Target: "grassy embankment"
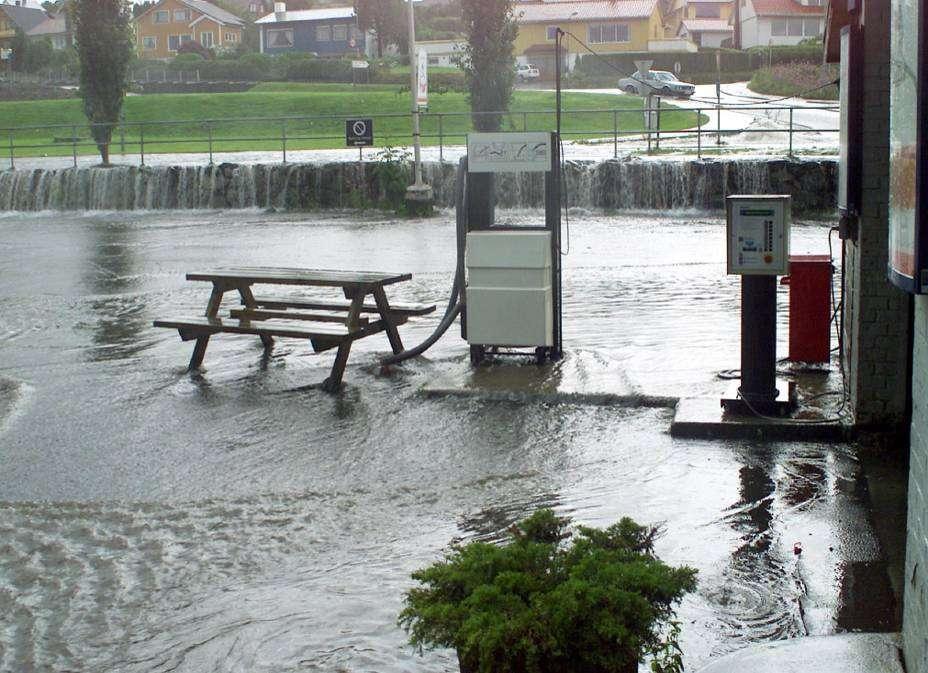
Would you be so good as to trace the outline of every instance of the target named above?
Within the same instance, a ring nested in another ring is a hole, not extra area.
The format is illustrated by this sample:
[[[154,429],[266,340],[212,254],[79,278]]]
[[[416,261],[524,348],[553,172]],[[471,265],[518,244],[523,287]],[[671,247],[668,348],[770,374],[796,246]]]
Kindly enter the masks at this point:
[[[837,100],[839,95],[838,87],[834,85],[823,86],[837,79],[837,70],[833,65],[823,69],[821,65],[799,62],[776,65],[756,71],[747,86],[750,90],[763,94],[781,96],[800,96],[812,100]]]
[[[144,133],[145,153],[206,152],[211,131],[214,151],[280,150],[282,135],[286,132],[288,150],[344,148],[344,116],[374,117],[376,146],[404,145],[412,142],[408,92],[394,85],[365,85],[265,83],[246,93],[210,94],[157,94],[128,97],[125,102],[125,152],[138,153],[140,133]],[[0,102],[0,158],[8,156],[9,138],[12,133],[16,157],[71,155],[73,134],[80,138],[79,154],[94,154],[80,100]],[[563,127],[566,139],[612,137],[614,115],[620,131],[640,131],[643,123],[642,100],[636,96],[570,93],[564,95]],[[438,145],[439,113],[446,115],[440,122],[445,144],[460,144],[471,127],[468,104],[463,93],[449,92],[430,96],[430,111],[422,120],[423,144]],[[554,114],[541,112],[554,109],[554,93],[538,91],[517,91],[503,130],[548,130],[554,127]],[[668,110],[661,115],[662,130],[675,130],[694,126],[697,121],[694,111]],[[333,119],[293,119],[285,122],[267,118],[316,116],[333,115]],[[119,130],[113,136],[112,155],[121,153]],[[66,125],[55,129],[27,128],[55,124]],[[155,123],[171,121],[169,125]]]

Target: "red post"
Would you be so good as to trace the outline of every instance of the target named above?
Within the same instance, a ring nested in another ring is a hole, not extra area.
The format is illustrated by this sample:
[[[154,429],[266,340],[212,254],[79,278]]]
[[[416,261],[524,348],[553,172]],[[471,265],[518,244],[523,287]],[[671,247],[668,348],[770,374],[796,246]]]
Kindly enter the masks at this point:
[[[789,359],[793,361],[817,363],[828,363],[830,359],[831,315],[831,295],[833,268],[830,256],[824,255],[798,255],[790,257],[790,275],[782,281],[790,286],[789,307]]]

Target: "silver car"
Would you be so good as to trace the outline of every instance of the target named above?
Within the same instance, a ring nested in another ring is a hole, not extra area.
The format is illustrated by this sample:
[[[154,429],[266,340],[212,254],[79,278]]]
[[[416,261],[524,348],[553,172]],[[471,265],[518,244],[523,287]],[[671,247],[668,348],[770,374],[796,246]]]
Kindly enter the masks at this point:
[[[618,87],[627,93],[639,95],[645,95],[652,93],[659,95],[689,98],[695,91],[695,85],[680,81],[672,72],[648,70],[643,76],[637,72],[628,77],[619,80]]]

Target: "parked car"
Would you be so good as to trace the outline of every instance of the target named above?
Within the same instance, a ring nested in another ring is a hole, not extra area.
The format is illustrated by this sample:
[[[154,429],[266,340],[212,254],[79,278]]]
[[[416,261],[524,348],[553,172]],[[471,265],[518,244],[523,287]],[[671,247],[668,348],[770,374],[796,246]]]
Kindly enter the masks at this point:
[[[516,77],[519,82],[523,82],[529,80],[534,80],[540,78],[540,72],[534,64],[517,64],[516,69]]]
[[[619,80],[618,87],[629,94],[645,95],[652,93],[665,96],[688,98],[695,92],[695,85],[680,81],[672,72],[648,70],[643,76],[637,72],[628,77]]]

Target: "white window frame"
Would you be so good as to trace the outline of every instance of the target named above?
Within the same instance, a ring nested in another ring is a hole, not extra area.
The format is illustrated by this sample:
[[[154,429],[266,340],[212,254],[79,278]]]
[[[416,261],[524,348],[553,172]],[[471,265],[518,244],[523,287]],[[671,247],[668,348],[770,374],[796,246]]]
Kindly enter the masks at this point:
[[[224,34],[225,42],[234,42],[232,43],[238,42],[238,35],[233,32],[227,32]]]
[[[333,24],[332,27],[332,42],[348,42],[348,24]]]
[[[810,37],[818,37],[822,35],[821,24],[821,20],[817,17],[803,18],[803,31],[805,36]],[[813,31],[809,31],[809,26],[814,23],[814,27]]]
[[[630,42],[630,29],[628,23],[605,23],[603,24],[596,24],[588,26],[588,42],[591,44],[617,44]],[[604,37],[604,29],[608,29],[611,34]],[[624,36],[619,34],[624,32]]]
[[[187,23],[190,19],[190,15],[188,9],[176,9],[172,11],[172,15],[174,22],[180,22]]]
[[[332,32],[330,24],[321,24],[316,26],[315,27],[315,42],[331,42]]]
[[[200,33],[200,43],[203,47],[208,49],[214,47],[214,39],[215,37],[213,31],[206,31]],[[208,36],[208,40],[204,39]]]
[[[165,24],[170,22],[171,14],[170,10],[155,10],[153,13],[152,23],[157,24]],[[164,16],[163,20],[159,20],[160,16]]]
[[[788,19],[777,19],[775,18],[771,20],[771,35],[775,37],[784,37],[788,35]]]
[[[285,29],[268,29],[266,33],[265,43],[267,48],[273,49],[288,48],[292,48],[294,45],[294,37],[292,28],[287,28]],[[290,43],[284,46],[275,44],[274,36],[279,33],[289,34],[288,43]]]
[[[157,36],[143,36],[142,40],[143,46],[143,50],[157,50]]]

